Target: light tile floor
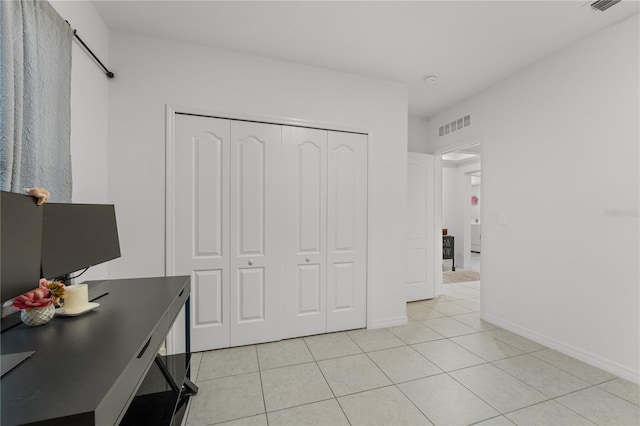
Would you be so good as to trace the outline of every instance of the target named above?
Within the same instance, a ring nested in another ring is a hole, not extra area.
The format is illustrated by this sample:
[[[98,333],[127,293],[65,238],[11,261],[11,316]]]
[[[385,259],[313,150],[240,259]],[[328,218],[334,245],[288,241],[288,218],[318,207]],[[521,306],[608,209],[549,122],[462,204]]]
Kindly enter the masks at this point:
[[[192,358],[192,378],[201,389],[191,401],[185,425],[472,425],[640,425],[640,387],[479,319],[479,282],[446,284],[444,294],[436,299],[407,304],[409,324],[385,329],[349,331],[195,354]]]

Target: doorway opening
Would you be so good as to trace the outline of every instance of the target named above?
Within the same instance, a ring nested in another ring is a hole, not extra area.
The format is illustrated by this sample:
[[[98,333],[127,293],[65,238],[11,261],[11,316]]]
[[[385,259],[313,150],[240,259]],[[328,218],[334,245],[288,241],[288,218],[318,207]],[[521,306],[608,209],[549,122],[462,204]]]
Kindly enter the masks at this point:
[[[441,170],[441,201],[442,211],[441,220],[443,244],[442,277],[441,295],[446,299],[472,312],[478,313],[480,309],[480,297],[482,238],[482,151],[481,143],[474,143],[449,152],[442,153],[440,158]]]

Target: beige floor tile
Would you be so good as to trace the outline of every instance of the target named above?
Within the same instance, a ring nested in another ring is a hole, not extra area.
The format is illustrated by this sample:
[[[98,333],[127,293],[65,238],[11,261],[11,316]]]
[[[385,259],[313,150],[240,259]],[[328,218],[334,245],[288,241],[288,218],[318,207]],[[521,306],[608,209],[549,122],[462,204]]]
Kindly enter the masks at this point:
[[[261,344],[256,346],[260,368],[262,370],[310,362],[313,362],[314,360],[303,339],[290,339],[276,342]]]
[[[255,346],[244,346],[240,347],[203,352],[198,374],[198,381],[258,371],[258,364]]]
[[[420,322],[423,324],[446,337],[451,337],[478,332],[478,331],[450,317],[443,317],[441,318],[428,319]]]
[[[455,371],[450,373],[451,376],[498,411],[504,413],[519,409],[549,399],[546,396],[494,366],[490,364],[486,364]]]
[[[529,355],[523,355],[494,362],[494,365],[503,370],[546,395],[553,398],[588,387],[589,384],[549,364]]]
[[[591,387],[556,399],[556,401],[567,407],[597,424],[602,425],[640,425],[640,407],[596,387]]]
[[[546,346],[543,345],[501,328],[498,328],[493,330],[487,331],[486,334],[490,335],[495,338],[500,340],[526,353],[546,349]]]
[[[549,426],[571,426],[594,425],[589,420],[570,410],[554,401],[547,401],[542,403],[534,405],[506,414],[506,416],[518,426],[538,426],[542,425]]]
[[[400,347],[373,352],[367,354],[374,362],[394,383],[398,383],[402,382],[441,373],[443,371],[436,366],[415,350],[409,346]]]
[[[512,422],[504,416],[500,416],[480,422],[476,423],[475,422],[474,426],[511,426],[515,424]]]
[[[444,314],[448,316],[469,313],[473,311],[462,306],[457,302],[447,302],[439,303],[436,307],[435,305],[433,309]]]
[[[480,289],[461,285],[454,288],[450,287],[452,284],[447,284],[443,286],[443,292],[450,296],[460,299],[479,298],[480,296]]]
[[[479,312],[480,308],[480,302],[479,298],[472,298],[468,299],[456,300],[457,301],[453,302],[464,307],[474,312]]]
[[[306,337],[304,339],[315,360],[320,360],[334,358],[361,353],[363,352],[350,337],[344,332],[324,334]]]
[[[613,394],[630,402],[640,406],[640,385],[631,382],[620,378],[615,379],[598,385],[598,387],[607,391]]]
[[[191,354],[190,363],[190,377],[191,381],[195,383],[197,380],[200,365],[202,358],[202,352],[197,352],[199,353],[193,353]]]
[[[191,398],[191,403],[186,424],[190,426],[207,425],[264,413],[265,411],[259,373],[250,373],[203,381],[198,384],[199,390],[197,394]]]
[[[432,307],[421,306],[414,308],[408,308],[407,313],[408,317],[417,321],[420,321],[428,319],[444,317],[445,315],[433,309]]]
[[[333,398],[333,395],[323,376],[315,362],[311,363],[266,370],[261,372],[264,397],[267,411],[273,411],[328,399]]]
[[[347,332],[348,336],[365,352],[367,352],[401,346],[405,345],[405,343],[387,329],[383,328],[376,329],[364,329],[351,331]]]
[[[598,384],[611,379],[615,378],[615,376],[611,374],[554,350],[550,349],[546,349],[541,351],[531,353],[531,355],[557,367],[573,375],[590,384]]]
[[[265,414],[260,414],[262,415],[252,416],[230,421],[228,422],[218,423],[214,426],[268,426],[267,417]]]
[[[485,363],[486,361],[451,341],[447,339],[411,345],[415,349],[440,368],[445,371],[450,371],[468,367]]]
[[[523,352],[511,346],[484,333],[474,333],[476,334],[471,334],[452,338],[451,340],[484,359],[488,361],[493,361],[510,357],[522,354]]]
[[[408,344],[412,344],[441,339],[445,337],[422,324],[418,322],[413,322],[401,326],[391,327],[386,329],[398,337],[404,342]]]
[[[428,419],[394,386],[390,386],[339,398],[339,401],[351,424],[352,425],[391,425],[395,426],[406,425],[431,425]]]
[[[340,396],[386,386],[391,384],[390,380],[383,373],[365,354],[357,355],[320,361],[318,363],[323,374],[330,386],[336,396]]]
[[[320,426],[332,425],[339,426],[343,425],[348,426],[349,423],[336,399],[332,399],[324,401],[300,406],[268,413],[269,426],[298,426],[302,425],[309,426],[315,425]]]
[[[446,374],[442,374],[401,384],[398,386],[402,391],[428,418],[435,425],[467,425],[499,415],[499,413],[463,386]]]
[[[484,331],[491,330],[498,327],[488,322],[481,319],[478,312],[471,313],[453,316],[452,318],[465,324],[475,329],[480,331]]]

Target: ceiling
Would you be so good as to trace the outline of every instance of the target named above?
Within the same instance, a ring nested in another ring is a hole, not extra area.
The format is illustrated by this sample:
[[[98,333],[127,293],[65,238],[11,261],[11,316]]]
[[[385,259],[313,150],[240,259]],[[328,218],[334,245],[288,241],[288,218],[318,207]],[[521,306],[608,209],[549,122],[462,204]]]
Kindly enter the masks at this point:
[[[493,84],[590,34],[638,13],[640,4],[637,0],[625,0],[604,12],[593,12],[586,1],[294,1],[92,1],[109,28],[253,54],[396,81],[408,85],[409,112],[416,116],[427,117]],[[437,81],[431,84],[423,80],[426,75],[437,75]]]

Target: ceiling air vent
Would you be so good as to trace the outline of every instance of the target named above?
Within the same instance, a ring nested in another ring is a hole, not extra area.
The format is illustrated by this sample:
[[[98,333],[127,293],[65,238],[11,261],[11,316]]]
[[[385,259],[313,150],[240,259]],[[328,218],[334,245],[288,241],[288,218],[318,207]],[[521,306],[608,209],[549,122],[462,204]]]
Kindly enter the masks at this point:
[[[591,2],[591,7],[593,10],[604,11],[608,9],[621,1],[622,0],[598,0],[592,3]]]
[[[471,118],[470,113],[464,116],[456,119],[452,121],[439,126],[438,136],[443,137],[452,133],[463,129],[470,126],[471,122]]]

